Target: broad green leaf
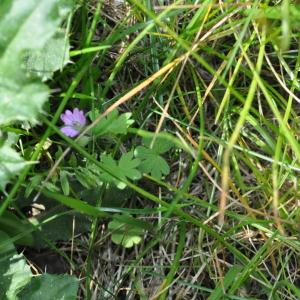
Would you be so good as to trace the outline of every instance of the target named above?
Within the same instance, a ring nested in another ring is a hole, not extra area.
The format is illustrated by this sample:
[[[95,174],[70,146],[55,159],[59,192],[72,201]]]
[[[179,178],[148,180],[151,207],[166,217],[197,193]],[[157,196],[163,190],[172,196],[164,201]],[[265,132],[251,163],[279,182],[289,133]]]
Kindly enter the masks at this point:
[[[51,78],[54,72],[63,68],[69,61],[69,50],[70,46],[65,34],[60,32],[49,40],[41,50],[36,51],[32,51],[27,54],[25,58],[25,65],[26,71],[35,76],[40,77],[43,81]]]
[[[74,300],[77,298],[78,282],[77,278],[75,276],[65,275],[41,274],[43,275],[33,277],[30,283],[18,294],[19,299],[42,300]]]
[[[105,218],[112,217],[116,220],[125,225],[130,227],[148,230],[152,230],[153,228],[151,225],[142,220],[133,218],[130,214],[124,214],[118,215],[120,214],[112,215],[111,212],[115,209],[110,209],[92,206],[82,200],[79,200],[57,193],[50,192],[45,189],[42,192],[47,198],[55,200],[69,207],[74,209],[79,212],[88,216]]]
[[[42,106],[48,97],[49,91],[48,87],[40,82],[40,80],[27,71],[25,61],[28,51],[38,51],[43,49],[48,41],[54,36],[62,20],[71,8],[71,1],[65,0],[58,1],[56,0],[3,0],[0,6],[0,105],[1,109],[0,118],[0,125],[8,123],[16,120],[36,122],[38,113],[42,111]]]
[[[15,300],[19,299],[17,296],[18,292],[29,282],[32,276],[30,269],[22,255],[14,254],[10,256],[5,258],[1,257],[0,262],[0,299],[7,300]]]
[[[140,159],[134,158],[133,155],[133,151],[128,152],[122,155],[119,161],[114,160],[111,155],[103,154],[101,156],[101,160],[103,164],[111,173],[116,175],[118,178],[126,180],[128,178],[134,180],[141,179],[141,172],[137,169],[140,163]],[[115,178],[111,175],[100,170],[100,178],[104,181],[109,182],[113,182],[118,188],[123,189],[127,186],[125,183]]]
[[[11,239],[7,233],[3,231],[0,230],[0,256],[3,260],[4,255],[7,256],[7,255],[9,256],[12,254],[16,254],[16,251],[13,243]],[[0,258],[0,262],[1,264],[1,260]]]
[[[31,233],[26,233],[26,231],[30,231],[31,227],[29,223],[26,223],[18,218],[17,216],[12,213],[8,211],[5,211],[0,218],[0,230],[3,231],[13,238],[17,238],[15,241],[16,244],[19,244],[28,246],[32,246],[34,242],[33,237]]]
[[[0,190],[4,190],[6,185],[10,180],[12,178],[18,174],[21,169],[25,166],[25,162],[24,161],[16,151],[12,148],[11,147],[11,142],[13,141],[5,140],[0,147]],[[0,97],[0,101],[1,103],[1,99]]]
[[[93,134],[100,136],[103,135],[107,135],[111,134],[115,135],[120,134],[126,134],[127,132],[128,127],[134,123],[134,120],[130,119],[132,114],[130,113],[124,113],[120,115],[119,114],[117,110],[114,110],[110,113],[99,122],[92,130]],[[91,111],[88,115],[93,122],[96,119],[100,112],[96,111]]]
[[[34,248],[39,249],[47,248],[48,246],[44,239],[45,237],[49,240],[54,241],[67,241],[71,239],[73,235],[89,232],[91,223],[90,218],[82,214],[77,213],[73,211],[71,213],[67,213],[69,209],[61,206],[57,206],[56,202],[52,200],[57,207],[51,209],[51,213],[53,217],[50,222],[42,223],[49,218],[49,213],[47,210],[35,219],[32,218],[32,222],[36,223],[37,226],[40,222],[40,230],[33,232],[34,238]]]
[[[142,239],[143,229],[139,227],[133,226],[123,223],[118,220],[113,220],[108,224],[108,228],[111,233],[111,237],[113,242],[120,245],[124,246],[126,248],[130,248],[137,244],[141,242]]]
[[[149,174],[154,177],[160,180],[163,175],[168,175],[170,171],[168,163],[166,162],[164,158],[159,155],[154,149],[147,148],[143,146],[138,146],[135,150],[135,156],[140,159],[141,159],[141,162],[139,166],[139,170],[142,172]]]
[[[123,207],[128,199],[130,199],[134,193],[133,193],[132,189],[126,188],[122,190],[118,189],[115,185],[108,185],[106,189],[103,197],[101,202],[103,207],[110,207],[110,208],[114,207],[118,208]],[[101,194],[102,187],[96,187],[96,186],[91,189],[86,190],[81,188],[79,192],[80,198],[84,199],[90,204],[95,205],[99,199],[99,195]]]

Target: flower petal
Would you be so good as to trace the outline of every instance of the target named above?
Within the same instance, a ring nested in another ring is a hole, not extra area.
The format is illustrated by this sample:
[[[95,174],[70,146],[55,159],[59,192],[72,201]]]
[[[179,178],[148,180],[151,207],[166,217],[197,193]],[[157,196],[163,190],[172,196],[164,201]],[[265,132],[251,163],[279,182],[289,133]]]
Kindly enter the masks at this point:
[[[77,136],[79,133],[79,131],[70,126],[65,126],[61,128],[60,131],[64,133],[66,136],[73,137]]]
[[[71,125],[73,121],[73,116],[68,115],[65,113],[66,114],[61,114],[60,119],[61,117],[61,119],[64,123],[66,125]]]
[[[82,126],[85,126],[86,124],[86,118],[83,111],[80,111],[79,116],[80,122]]]
[[[73,111],[74,121],[80,122],[79,121],[79,114],[80,110],[77,108],[76,107]]]
[[[77,108],[76,107],[73,111],[74,119],[75,120],[81,124],[83,127],[86,123],[86,118],[82,110],[80,110]]]
[[[73,112],[69,110],[66,110],[65,113],[73,122],[75,119],[75,117]]]

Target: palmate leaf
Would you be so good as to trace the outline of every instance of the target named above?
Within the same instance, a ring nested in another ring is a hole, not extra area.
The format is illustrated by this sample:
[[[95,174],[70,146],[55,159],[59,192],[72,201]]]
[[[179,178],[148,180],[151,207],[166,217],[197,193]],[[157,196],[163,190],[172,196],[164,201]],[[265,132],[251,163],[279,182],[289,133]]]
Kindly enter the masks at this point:
[[[156,154],[162,154],[168,151],[173,147],[173,143],[172,143],[168,140],[167,140],[163,137],[158,135],[155,139],[153,143],[152,140],[152,138],[148,137],[144,137],[142,141],[143,145],[147,147],[147,148],[151,148]]]
[[[99,136],[103,135],[107,135],[114,134],[112,135],[122,134],[126,134],[127,132],[128,127],[134,123],[134,120],[131,119],[131,113],[124,113],[120,115],[119,114],[117,110],[114,110],[111,112],[98,123],[92,130],[93,134]],[[89,112],[89,116],[92,122],[95,120],[99,114],[99,111]]]
[[[173,144],[163,138],[158,136],[152,144],[152,138],[144,138],[143,141],[144,146],[138,146],[134,152],[135,156],[141,160],[141,162],[139,166],[139,170],[152,176],[160,180],[164,175],[168,175],[170,171],[169,165],[164,158],[160,155],[168,151],[172,148]]]
[[[141,242],[144,231],[142,228],[124,223],[118,220],[112,220],[112,221],[108,223],[108,228],[111,233],[111,237],[113,242],[116,244],[122,245],[126,248],[130,248],[137,244]]]
[[[126,187],[126,183],[123,181],[129,179],[133,180],[137,180],[141,178],[141,174],[138,168],[140,163],[140,159],[134,158],[133,151],[129,151],[131,152],[124,153],[119,160],[115,160],[110,154],[102,153],[100,157],[102,165],[104,169],[99,168],[98,166],[92,163],[88,163],[85,168],[79,167],[75,172],[76,179],[87,189],[95,187],[99,187],[103,185],[103,183],[113,184],[115,186],[120,189],[124,189]]]
[[[48,87],[40,82],[40,80],[26,69],[25,59],[30,51],[38,51],[43,49],[48,41],[54,36],[61,21],[70,10],[72,1],[64,0],[3,0],[0,5],[0,105],[1,109],[0,116],[0,125],[5,124],[16,120],[36,122],[38,113],[41,112],[43,103],[47,100],[49,92]]]
[[[136,180],[141,178],[141,172],[137,169],[140,163],[140,159],[134,158],[133,155],[133,151],[129,151],[131,152],[125,153],[121,156],[119,161],[114,160],[111,155],[103,154],[101,156],[101,160],[104,166],[109,172],[118,176],[121,180],[117,179],[108,173],[101,171],[100,174],[100,178],[105,182],[111,182],[115,184],[118,188],[123,189],[127,186],[121,179],[127,179]]]
[[[141,159],[141,163],[139,167],[139,171],[140,170],[144,173],[150,174],[152,176],[160,180],[163,175],[168,175],[170,171],[169,166],[165,159],[158,154],[152,149],[147,148],[143,146],[138,146],[135,150],[135,156]]]

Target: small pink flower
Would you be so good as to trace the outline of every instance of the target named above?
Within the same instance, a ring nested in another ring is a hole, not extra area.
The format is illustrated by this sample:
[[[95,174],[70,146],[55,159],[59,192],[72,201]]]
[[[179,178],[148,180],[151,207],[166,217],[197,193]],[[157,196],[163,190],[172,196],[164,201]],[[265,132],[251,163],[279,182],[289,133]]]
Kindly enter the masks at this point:
[[[78,135],[82,129],[86,124],[86,118],[83,112],[77,108],[76,107],[73,111],[67,110],[60,116],[61,120],[64,122],[65,126],[63,126],[60,130],[66,135],[70,137],[74,137]]]

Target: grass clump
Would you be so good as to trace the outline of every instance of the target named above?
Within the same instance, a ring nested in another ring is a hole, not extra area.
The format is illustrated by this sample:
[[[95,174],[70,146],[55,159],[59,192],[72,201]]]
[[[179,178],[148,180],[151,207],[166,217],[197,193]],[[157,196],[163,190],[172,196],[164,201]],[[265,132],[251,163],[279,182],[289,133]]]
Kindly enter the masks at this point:
[[[0,118],[0,132],[3,139],[0,150],[8,149],[13,162],[0,158],[1,213],[4,221],[0,228],[4,250],[14,247],[26,257],[32,269],[26,280],[33,275],[44,276],[37,280],[46,284],[49,273],[73,275],[65,278],[65,291],[74,291],[77,279],[77,298],[85,299],[300,299],[298,270],[300,245],[299,240],[298,175],[300,170],[299,121],[299,23],[300,9],[296,1],[189,1],[111,0],[107,1],[77,1],[66,15],[55,23],[56,30],[47,45],[52,45],[54,38],[65,41],[65,48],[56,49],[59,67],[41,70],[47,61],[41,51],[25,57],[31,63],[24,66],[32,81],[48,91],[43,102],[43,111],[8,119]],[[54,261],[38,260],[47,250],[51,253]],[[47,267],[58,263],[59,267],[47,272]],[[26,223],[25,232],[19,229]],[[6,9],[0,5],[0,13]]]

